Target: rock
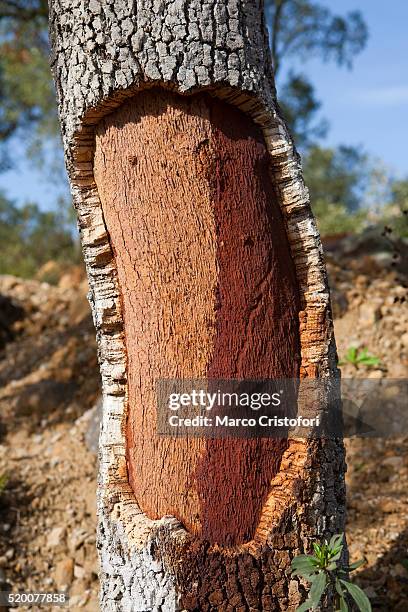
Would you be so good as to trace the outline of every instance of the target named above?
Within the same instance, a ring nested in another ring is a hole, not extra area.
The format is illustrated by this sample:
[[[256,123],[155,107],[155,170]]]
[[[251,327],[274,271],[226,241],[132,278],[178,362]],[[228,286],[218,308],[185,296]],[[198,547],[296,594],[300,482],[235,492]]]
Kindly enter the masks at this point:
[[[398,508],[393,499],[384,499],[379,501],[378,506],[381,511],[385,513],[394,513],[398,512]]]
[[[401,335],[403,336],[400,337],[400,341],[403,347],[408,348],[408,332],[405,333]]]
[[[50,260],[41,266],[36,275],[36,280],[52,284],[56,284],[61,276],[63,269],[63,264]]]
[[[82,595],[75,595],[71,597],[69,601],[71,609],[79,608],[83,608],[86,605],[89,598],[89,592],[87,592]]]
[[[74,560],[71,558],[66,558],[61,561],[57,563],[54,574],[54,580],[56,584],[59,588],[63,590],[70,586],[72,582],[74,575]]]
[[[61,277],[58,284],[59,288],[64,290],[69,289],[75,289],[83,282],[85,274],[84,266],[73,266],[66,272],[63,273]]]
[[[367,373],[367,378],[372,379],[379,379],[384,377],[385,375],[384,371],[382,370],[377,369],[375,370],[369,370]]]
[[[74,568],[74,577],[80,580],[84,579],[86,575],[86,571],[85,570],[82,566],[78,565],[75,565]]]
[[[47,544],[47,548],[57,548],[62,546],[65,542],[66,531],[65,527],[56,527],[51,530],[48,536],[46,546]]]
[[[88,532],[81,528],[76,528],[69,537],[68,544],[69,549],[72,554],[85,542],[86,538],[87,540]]]
[[[381,313],[380,304],[377,304],[364,302],[360,305],[359,310],[359,321],[361,326],[365,327],[369,327],[376,323],[381,317]]]
[[[70,608],[71,606],[74,610],[74,606],[79,607],[83,607],[89,599],[91,594],[90,585],[89,581],[85,579],[78,579],[74,581],[70,590]],[[86,610],[89,611],[92,609],[87,604]]]
[[[81,568],[84,564],[86,556],[85,555],[85,549],[86,548],[82,547],[75,551],[75,562],[76,564],[81,566]]]
[[[382,461],[383,465],[388,465],[396,468],[401,466],[403,463],[403,458],[398,456],[393,456],[395,457],[388,457],[386,458]]]

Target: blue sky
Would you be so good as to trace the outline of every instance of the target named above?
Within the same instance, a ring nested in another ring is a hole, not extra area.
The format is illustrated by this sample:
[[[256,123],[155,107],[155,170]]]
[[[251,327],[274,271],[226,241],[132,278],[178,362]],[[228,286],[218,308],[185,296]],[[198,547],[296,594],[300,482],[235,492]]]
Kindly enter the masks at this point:
[[[331,126],[324,144],[329,146],[342,143],[346,144],[361,145],[369,153],[381,159],[399,176],[408,175],[408,156],[406,152],[408,137],[408,0],[326,0],[325,4],[334,12],[342,14],[350,10],[360,9],[369,28],[369,38],[365,50],[356,57],[351,72],[346,68],[338,68],[332,64],[324,64],[316,60],[305,61],[302,68],[315,85],[318,98],[322,101],[321,115],[328,119]]]
[[[317,96],[322,102],[320,115],[329,121],[330,129],[323,145],[351,144],[363,147],[368,153],[382,160],[396,176],[408,176],[408,156],[406,152],[408,137],[408,38],[407,34],[408,14],[408,0],[320,0],[330,9],[340,14],[357,9],[361,10],[369,29],[369,38],[366,49],[355,59],[353,69],[339,68],[332,63],[324,64],[317,60],[303,60],[301,68],[316,87]],[[57,194],[64,191],[65,185],[50,184],[41,174],[33,170],[21,155],[17,170],[0,175],[0,187],[20,203],[32,199],[46,209],[55,201]],[[19,156],[23,148],[21,144],[15,150]]]

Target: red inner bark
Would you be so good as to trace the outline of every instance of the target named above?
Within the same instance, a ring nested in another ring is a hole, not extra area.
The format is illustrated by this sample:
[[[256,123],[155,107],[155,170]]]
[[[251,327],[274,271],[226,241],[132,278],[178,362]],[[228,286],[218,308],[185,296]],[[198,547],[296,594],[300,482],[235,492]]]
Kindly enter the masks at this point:
[[[209,100],[213,133],[211,144],[216,153],[209,176],[214,196],[214,210],[217,232],[217,257],[219,280],[216,304],[217,312],[217,334],[212,359],[208,367],[208,379],[237,379],[297,378],[300,366],[300,344],[298,324],[299,302],[296,277],[282,216],[270,176],[270,158],[260,129],[240,111],[215,100]],[[226,544],[243,543],[253,537],[273,476],[278,472],[281,455],[286,447],[285,439],[220,439],[207,441],[205,454],[196,471],[202,529],[202,536],[210,541]]]
[[[206,94],[186,97],[154,88],[141,93],[108,116],[98,126],[95,159],[95,176],[114,253],[121,285],[128,357],[128,381],[127,464],[129,480],[141,509],[153,520],[172,513],[192,532],[212,542],[230,545],[244,543],[253,537],[285,446],[284,441],[268,439],[190,440],[161,437],[155,434],[155,379],[175,377],[221,379],[297,378],[300,364],[299,317],[300,307],[296,277],[282,217],[270,172],[270,160],[260,128],[242,112]]]

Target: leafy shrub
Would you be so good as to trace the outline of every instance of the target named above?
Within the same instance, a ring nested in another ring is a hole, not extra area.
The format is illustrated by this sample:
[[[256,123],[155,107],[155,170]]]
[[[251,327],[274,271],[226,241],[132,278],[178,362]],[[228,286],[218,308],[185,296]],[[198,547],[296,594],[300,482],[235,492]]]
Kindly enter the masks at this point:
[[[313,543],[314,555],[299,555],[292,560],[292,575],[301,577],[311,583],[308,600],[297,608],[297,612],[303,612],[318,608],[324,596],[330,588],[335,594],[336,604],[335,611],[348,612],[350,597],[355,603],[361,612],[371,612],[371,604],[364,591],[348,580],[349,573],[365,563],[364,559],[347,566],[341,563],[344,534],[339,534],[332,537],[330,541],[321,544]]]
[[[368,368],[373,367],[377,367],[381,365],[381,362],[379,358],[375,356],[370,354],[366,348],[360,349],[354,347],[350,347],[344,357],[344,359],[339,362],[339,365],[343,365],[349,363],[353,365],[357,370],[361,365]]]

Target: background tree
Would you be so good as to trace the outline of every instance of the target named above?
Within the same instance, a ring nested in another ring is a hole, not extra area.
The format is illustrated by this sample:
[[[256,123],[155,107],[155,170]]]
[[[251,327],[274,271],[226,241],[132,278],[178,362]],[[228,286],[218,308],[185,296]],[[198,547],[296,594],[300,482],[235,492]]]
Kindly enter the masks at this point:
[[[321,148],[321,157],[333,156],[346,160],[341,148],[337,151],[324,149],[320,143],[329,128],[327,122],[319,117],[320,104],[313,85],[303,71],[299,73],[298,62],[314,57],[350,68],[356,55],[361,52],[367,42],[367,28],[359,11],[352,11],[344,15],[337,15],[322,3],[306,0],[266,0],[266,9],[275,73],[278,80],[279,102],[287,122],[304,159],[313,195],[318,190],[318,201],[313,199],[313,205],[322,233],[331,232],[335,227],[339,231],[356,231],[368,223],[363,221],[367,206],[364,191],[360,190],[361,199],[359,204],[361,215],[347,206],[356,190],[345,180],[344,187],[351,190],[340,204],[335,194],[329,194],[334,180],[326,181],[322,171],[310,176],[316,168],[317,147]],[[48,70],[47,3],[43,0],[0,0],[0,97],[3,109],[0,113],[0,169],[12,166],[16,158],[7,154],[8,144],[22,139],[27,154],[32,163],[41,164],[41,171],[62,184],[65,180],[56,116],[53,100],[53,87]],[[372,170],[372,163],[360,166],[358,182],[364,180],[364,173]],[[361,151],[347,147],[352,162]],[[65,203],[60,202],[53,207],[55,211],[69,205],[68,197]],[[330,170],[339,170],[338,182],[342,180],[343,172],[337,163]],[[321,197],[326,192],[328,197]]]
[[[27,148],[35,148],[37,154],[42,145],[53,139],[58,146],[60,141],[54,102],[55,96],[48,65],[49,46],[47,29],[48,3],[43,0],[0,0],[0,150],[4,164],[13,162],[7,152],[7,144],[12,137],[23,137]]]
[[[49,50],[46,32],[48,8],[46,0],[0,0],[0,22],[4,25],[0,29],[1,51],[0,92],[3,109],[0,126],[0,139],[4,140],[15,132],[19,127],[24,129],[29,124],[36,124],[40,134],[48,138],[58,134],[53,98],[53,89],[48,70],[47,59]],[[280,79],[281,74],[293,59],[318,57],[324,61],[332,61],[350,68],[356,54],[362,51],[367,41],[367,30],[360,11],[353,11],[344,16],[335,15],[324,5],[308,0],[266,0],[266,13],[271,39],[271,49],[276,79]],[[280,104],[285,113],[286,119],[298,145],[305,146],[315,138],[323,135],[327,126],[322,122],[312,125],[320,105],[315,96],[314,88],[306,76],[292,71],[280,86]]]
[[[0,172],[18,166],[24,156],[36,167],[46,180],[61,184],[66,182],[61,141],[55,104],[55,92],[49,68],[48,9],[47,0],[0,0]],[[2,239],[0,273],[14,274],[27,277],[34,277],[41,266],[49,260],[77,263],[80,251],[73,222],[74,217],[70,199],[61,195],[44,210],[35,202],[18,203],[3,190],[0,199],[0,232]],[[20,152],[17,158],[16,151]]]
[[[280,77],[285,65],[288,66],[293,59],[304,61],[316,57],[324,61],[333,61],[339,65],[351,68],[354,57],[363,50],[368,38],[367,28],[360,11],[352,11],[344,16],[336,15],[321,3],[310,0],[266,0],[266,13],[270,30],[272,59],[276,78]],[[297,145],[305,149],[315,138],[324,135],[327,127],[323,121],[314,126],[313,122],[320,105],[315,96],[314,88],[305,74],[299,73],[292,70],[287,75],[280,88],[280,104]]]
[[[325,148],[315,145],[310,147],[308,154],[304,156],[304,176],[309,189],[314,212],[319,222],[319,228],[323,235],[357,231],[362,228],[367,220],[367,211],[361,208],[361,202],[365,201],[371,183],[370,179],[372,171],[367,155],[352,147],[341,146],[336,149]]]

